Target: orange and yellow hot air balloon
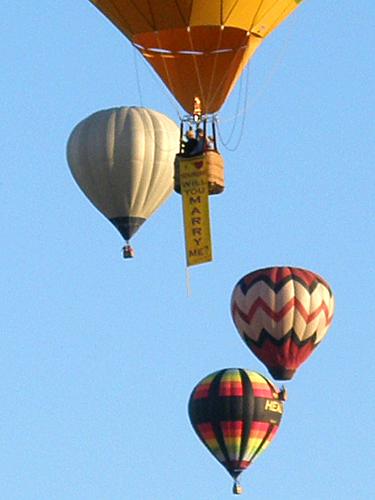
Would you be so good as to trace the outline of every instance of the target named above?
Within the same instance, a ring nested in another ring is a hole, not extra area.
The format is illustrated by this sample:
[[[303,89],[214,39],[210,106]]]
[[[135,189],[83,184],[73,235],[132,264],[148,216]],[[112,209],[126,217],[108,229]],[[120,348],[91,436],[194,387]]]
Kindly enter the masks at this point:
[[[199,112],[205,114],[215,113],[219,110],[232,90],[242,71],[264,39],[296,9],[303,0],[113,0],[89,0],[111,20],[148,61],[184,109],[190,114],[194,113],[193,105],[199,103]]]

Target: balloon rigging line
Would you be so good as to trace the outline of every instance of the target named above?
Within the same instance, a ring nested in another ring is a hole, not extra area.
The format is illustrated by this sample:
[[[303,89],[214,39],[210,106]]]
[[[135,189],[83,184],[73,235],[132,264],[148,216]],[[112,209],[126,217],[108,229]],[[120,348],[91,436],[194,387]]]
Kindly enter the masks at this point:
[[[292,37],[292,33],[289,32],[288,36],[285,40],[282,47],[280,49],[277,58],[270,69],[267,73],[259,89],[250,101],[246,108],[237,114],[241,115],[247,113],[269,89],[271,83],[284,61],[291,42]],[[237,116],[235,113],[235,115],[226,119],[222,123],[230,122],[231,121],[236,120]]]
[[[246,82],[245,103],[240,112],[240,103],[242,91],[242,77],[240,80],[240,89],[239,98],[237,103],[235,115],[220,123],[224,123],[234,121],[234,123],[228,138],[224,140],[218,125],[218,133],[219,139],[224,148],[232,152],[237,150],[241,142],[244,130],[246,114],[262,97],[267,91],[271,83],[283,62],[290,44],[292,34],[290,33],[279,52],[279,56],[268,73],[261,87],[249,102],[249,94],[248,90],[249,86],[249,62],[246,66]],[[165,95],[173,107],[178,118],[181,121],[183,117],[175,100],[171,97],[171,93],[166,89],[164,84],[160,85],[160,81],[142,56],[142,60],[154,80]],[[241,128],[239,137],[234,147],[230,147],[229,144],[232,139],[238,119],[242,116]],[[136,66],[138,91],[140,96],[141,106],[142,104],[142,94],[140,86],[140,78],[137,63]],[[173,87],[170,81],[169,73],[164,65],[171,88],[173,94]],[[197,75],[199,81],[199,74],[197,65],[195,61]],[[158,39],[159,45],[161,40]],[[191,34],[190,39],[192,44]]]
[[[136,75],[137,87],[139,96],[140,106],[144,107],[143,99],[142,95],[143,95],[142,89],[140,83],[140,77],[139,66],[138,55],[139,51],[138,50],[134,50],[134,63]],[[172,151],[173,147],[169,149],[163,148],[159,145],[159,150],[165,152]],[[151,128],[147,128],[147,127],[144,129],[149,131],[153,129]],[[165,92],[166,93],[169,100],[172,101],[169,95]],[[150,69],[147,64],[148,71]],[[142,60],[144,63],[144,60],[142,56]],[[154,77],[153,73],[151,73],[153,76]]]
[[[142,62],[144,66],[147,70],[156,84],[158,88],[160,88],[174,109],[177,116],[178,116],[179,120],[182,120],[182,116],[180,112],[180,110],[174,98],[171,97],[171,93],[166,88],[164,84],[160,84],[160,80],[156,74],[152,69],[145,59],[146,58],[142,57]],[[140,52],[138,48],[136,46],[137,52]]]
[[[199,68],[199,64],[197,60],[197,56],[193,53],[193,59],[195,71],[199,87],[199,89],[201,97],[205,99],[206,97],[204,94],[202,83],[200,76]],[[190,27],[188,27],[188,37],[192,53],[194,52],[194,48]]]
[[[211,95],[211,99],[208,99],[208,104],[207,102],[208,107],[210,107],[212,102],[215,98],[220,89],[220,85],[216,88],[216,92],[214,92],[212,96],[211,94],[211,90],[214,80],[215,73],[219,56],[219,52],[216,52],[212,71],[211,78],[208,95]],[[220,49],[222,41],[223,34],[223,30],[220,30],[220,35],[217,46],[216,47],[216,51]],[[229,72],[230,66],[227,69],[227,73]],[[224,76],[221,81],[223,82],[224,80]]]
[[[290,36],[285,42],[282,48],[282,53],[281,50],[277,59],[270,70],[263,84],[254,97],[251,103],[247,106],[249,107],[242,112],[247,112],[250,108],[256,104],[268,90],[270,88],[271,84],[279,69],[282,65],[285,59],[287,51],[290,44],[291,38]]]
[[[240,51],[244,49],[244,46],[241,46],[234,51],[233,50],[234,54],[231,64],[228,64],[228,65],[225,72],[221,75],[221,80],[217,87],[215,91],[208,101],[208,106],[210,106],[217,96],[222,89],[232,68],[234,63],[240,52]]]
[[[151,20],[144,14],[142,10],[138,5],[138,1],[129,0],[132,5],[132,6],[137,12],[139,16],[143,18],[143,19],[150,27],[154,32],[155,28],[155,20],[153,14],[153,12],[150,5],[147,6],[150,8],[151,18]],[[111,5],[112,4],[114,9],[118,11],[117,7],[112,3],[115,3],[111,1]]]
[[[164,68],[167,78],[169,86],[173,95],[175,94],[173,82],[170,76],[170,71],[169,73],[168,67],[165,61],[165,58],[161,57],[162,59],[163,64]],[[156,35],[156,37],[159,49],[163,49],[162,45],[161,44],[159,32],[157,30]]]
[[[190,297],[191,297],[192,293],[191,282],[191,277],[190,270],[188,266],[186,266],[185,271],[185,277],[187,296]]]
[[[226,150],[233,152],[237,150],[241,142],[243,136],[247,114],[245,113],[240,113],[239,109],[242,98],[242,83],[243,79],[241,77],[240,83],[239,96],[237,102],[237,111],[234,117],[233,125],[228,139],[224,142],[219,126],[218,129],[218,133],[220,141],[223,145]],[[239,117],[241,117],[241,123],[239,135],[237,141],[233,147],[229,147],[229,144],[233,136]],[[244,107],[246,110],[247,106],[249,81],[249,65],[247,65],[245,70],[246,72],[245,94],[244,103]]]
[[[143,107],[142,91],[140,83],[140,79],[138,63],[138,51],[136,50],[133,51],[134,55],[134,63],[136,75],[137,86],[139,97],[140,106]]]
[[[239,84],[239,88],[235,116],[234,114],[233,124],[228,138],[224,141],[222,137],[220,137],[220,141],[224,146],[224,147],[228,146],[233,136],[236,126],[240,111],[240,106],[243,87],[243,78],[241,78]],[[248,75],[248,68],[247,66],[245,70],[247,75]],[[219,135],[220,136],[220,132]]]
[[[211,97],[209,101],[209,105],[212,103],[222,89],[231,70],[233,66],[237,66],[233,63],[236,63],[237,59],[241,53],[246,47],[248,35],[246,34],[243,44],[233,51],[234,55],[233,55],[231,63],[227,65],[227,69],[221,76],[221,80],[216,89],[215,93]],[[242,68],[248,67],[247,65],[243,65],[241,61],[240,61]],[[225,98],[226,102],[228,95],[228,93]],[[231,91],[233,90],[232,87],[233,84],[231,84]],[[237,76],[235,81],[237,81]]]
[[[179,3],[178,0],[174,0],[175,6],[180,16],[183,23],[188,24],[189,22],[189,20],[186,20],[184,16]]]

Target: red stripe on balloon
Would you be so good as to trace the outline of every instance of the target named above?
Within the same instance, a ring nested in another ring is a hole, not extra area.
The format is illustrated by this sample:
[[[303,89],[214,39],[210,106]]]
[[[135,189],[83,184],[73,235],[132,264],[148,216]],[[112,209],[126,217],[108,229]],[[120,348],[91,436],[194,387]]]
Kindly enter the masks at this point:
[[[194,392],[193,399],[200,399],[207,398],[209,394],[210,385],[212,384],[208,383],[206,384],[202,384],[197,387]]]
[[[273,321],[280,322],[294,307],[301,315],[307,324],[314,320],[322,311],[326,318],[326,324],[329,325],[332,320],[332,315],[329,317],[329,310],[324,301],[319,307],[309,314],[306,310],[303,305],[298,299],[294,297],[287,302],[279,312],[275,311],[261,298],[257,298],[252,304],[248,313],[243,312],[238,306],[236,302],[234,302],[233,309],[233,313],[237,312],[243,321],[250,323],[253,318],[259,309],[266,313]]]
[[[281,367],[288,370],[296,370],[310,355],[316,346],[314,343],[314,338],[300,346],[294,342],[291,336],[284,341],[281,345],[273,342],[271,337],[268,335],[262,342],[262,346],[257,346],[255,343],[251,343],[251,348],[255,355],[270,369],[280,368]]]
[[[243,396],[243,387],[241,382],[227,381],[222,381],[220,384],[219,395],[222,396]]]
[[[242,435],[243,425],[243,421],[225,421],[220,423],[220,426],[225,437],[229,438],[233,437],[234,438],[243,436]]]
[[[197,424],[197,429],[199,433],[202,437],[202,439],[206,440],[211,439],[216,439],[216,437],[211,423],[200,423],[202,424]]]

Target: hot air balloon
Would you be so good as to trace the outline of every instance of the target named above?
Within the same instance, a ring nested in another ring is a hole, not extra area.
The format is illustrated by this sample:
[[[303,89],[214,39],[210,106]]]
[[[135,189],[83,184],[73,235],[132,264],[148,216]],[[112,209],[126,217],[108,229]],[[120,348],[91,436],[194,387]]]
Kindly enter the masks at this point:
[[[333,318],[334,308],[334,297],[331,289],[325,280],[318,275],[308,270],[292,267],[271,267],[252,272],[243,277],[234,288],[231,300],[231,308],[233,320],[242,338],[250,349],[267,367],[273,378],[281,380],[291,379],[298,368],[310,355],[325,336]]]
[[[207,171],[209,195],[218,194],[224,190],[224,161],[216,146],[215,116],[209,116],[219,111],[235,85],[245,67],[265,38],[287,18],[303,0],[151,0],[147,1],[121,0],[90,0],[127,38],[130,42],[146,59],[176,99],[189,115],[182,119],[180,141],[181,147],[175,164],[175,191],[181,193],[180,179],[181,163],[186,150],[184,142],[185,132],[184,127],[186,123],[198,133],[197,126],[203,123],[204,144],[209,136],[206,132],[207,124],[211,124],[213,150],[201,152]]]
[[[234,480],[233,493],[239,494],[243,491],[238,480],[239,475],[265,450],[274,438],[279,426],[283,412],[283,402],[285,398],[285,389],[279,390],[274,384],[261,374],[244,369],[233,368],[220,370],[209,375],[199,382],[191,394],[188,407],[189,416],[192,425],[199,438],[212,454],[225,468]]]
[[[106,216],[119,231],[126,241],[123,251],[124,258],[133,257],[133,250],[128,243],[130,239],[144,222],[159,208],[173,191],[173,164],[175,155],[178,150],[179,130],[174,122],[161,113],[141,107],[120,107],[96,112],[78,124],[70,135],[67,147],[67,160],[74,178],[84,193],[102,214]]]
[[[191,114],[206,114],[218,112],[234,86],[244,68],[264,39],[288,17],[298,6],[302,0],[152,0],[147,1],[121,0],[90,0],[128,39],[143,55],[185,110]]]

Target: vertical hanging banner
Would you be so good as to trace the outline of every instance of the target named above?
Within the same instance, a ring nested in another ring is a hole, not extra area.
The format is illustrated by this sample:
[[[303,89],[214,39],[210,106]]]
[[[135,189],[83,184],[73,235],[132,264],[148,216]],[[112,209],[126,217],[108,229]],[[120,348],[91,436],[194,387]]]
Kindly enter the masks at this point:
[[[207,166],[203,155],[198,157],[180,159],[180,166],[179,170],[180,178],[181,192],[183,199],[183,207],[185,236],[186,256],[187,266],[191,266],[207,262],[212,261],[212,251],[210,225],[208,191]]]

